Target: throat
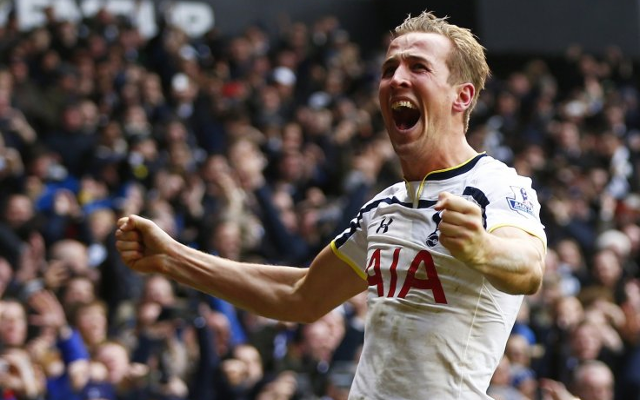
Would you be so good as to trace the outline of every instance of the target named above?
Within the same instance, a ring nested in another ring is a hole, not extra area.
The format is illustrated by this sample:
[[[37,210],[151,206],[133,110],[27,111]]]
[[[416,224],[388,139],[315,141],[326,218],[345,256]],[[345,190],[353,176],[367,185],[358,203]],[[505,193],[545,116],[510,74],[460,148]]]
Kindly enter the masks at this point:
[[[420,118],[420,111],[406,107],[402,107],[393,111],[393,116],[394,122],[398,130],[406,130],[410,129],[415,126]]]

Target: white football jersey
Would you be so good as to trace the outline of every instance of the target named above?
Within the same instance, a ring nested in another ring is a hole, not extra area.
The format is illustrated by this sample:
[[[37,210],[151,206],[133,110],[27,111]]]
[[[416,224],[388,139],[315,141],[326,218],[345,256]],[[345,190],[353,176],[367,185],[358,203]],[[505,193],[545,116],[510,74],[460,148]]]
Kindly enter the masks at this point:
[[[517,227],[539,238],[546,244],[544,229],[539,219],[540,206],[529,178],[519,176],[513,169],[485,154],[480,154],[460,166],[430,173],[422,182],[402,182],[389,187],[363,206],[348,228],[331,243],[334,252],[368,282],[368,308],[364,345],[349,399],[385,400],[402,399],[491,399],[486,393],[491,377],[499,362],[523,299],[522,295],[510,295],[498,290],[482,275],[451,256],[438,240],[440,213],[433,208],[440,192],[447,191],[476,203],[482,208],[485,228],[490,231],[503,226]]]

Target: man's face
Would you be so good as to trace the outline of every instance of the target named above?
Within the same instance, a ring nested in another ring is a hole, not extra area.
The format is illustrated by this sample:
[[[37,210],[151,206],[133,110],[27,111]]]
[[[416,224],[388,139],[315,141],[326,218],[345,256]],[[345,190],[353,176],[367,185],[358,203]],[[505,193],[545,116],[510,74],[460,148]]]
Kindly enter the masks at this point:
[[[0,318],[0,342],[10,347],[15,347],[23,345],[26,339],[27,333],[27,323],[25,311],[17,302],[8,302],[3,306]]]
[[[452,49],[452,45],[449,39],[441,35],[433,33],[413,32],[397,37],[391,42],[383,65],[379,91],[380,107],[391,142],[401,159],[424,151],[438,139],[437,135],[443,135],[449,130],[452,117],[452,103],[457,98],[456,86],[448,83],[450,72],[446,62]]]
[[[613,399],[613,378],[611,372],[593,369],[584,375],[576,389],[576,394],[580,396],[580,399],[587,400],[609,400]]]
[[[76,321],[78,329],[85,340],[86,341],[91,344],[98,344],[106,339],[107,331],[107,319],[104,311],[99,305],[91,305],[85,307],[80,311]]]

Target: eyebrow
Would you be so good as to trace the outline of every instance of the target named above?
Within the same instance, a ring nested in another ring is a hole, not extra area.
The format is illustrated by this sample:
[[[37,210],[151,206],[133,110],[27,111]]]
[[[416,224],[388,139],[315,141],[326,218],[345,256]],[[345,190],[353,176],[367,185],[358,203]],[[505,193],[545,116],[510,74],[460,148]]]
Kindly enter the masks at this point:
[[[386,59],[382,64],[381,69],[383,70],[389,66],[393,65],[397,65],[399,63],[398,59],[404,59],[409,60],[415,62],[417,61],[426,64],[430,68],[434,68],[430,61],[422,56],[404,53],[400,53]]]

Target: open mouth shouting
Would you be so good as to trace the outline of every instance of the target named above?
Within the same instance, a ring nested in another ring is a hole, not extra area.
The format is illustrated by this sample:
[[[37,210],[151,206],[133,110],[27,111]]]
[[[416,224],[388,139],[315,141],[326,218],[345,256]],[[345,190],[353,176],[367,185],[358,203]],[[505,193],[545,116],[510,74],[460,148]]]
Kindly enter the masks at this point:
[[[391,106],[393,120],[396,127],[399,131],[406,131],[414,127],[420,119],[421,114],[415,104],[407,100],[400,100],[392,103]]]

